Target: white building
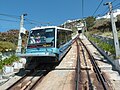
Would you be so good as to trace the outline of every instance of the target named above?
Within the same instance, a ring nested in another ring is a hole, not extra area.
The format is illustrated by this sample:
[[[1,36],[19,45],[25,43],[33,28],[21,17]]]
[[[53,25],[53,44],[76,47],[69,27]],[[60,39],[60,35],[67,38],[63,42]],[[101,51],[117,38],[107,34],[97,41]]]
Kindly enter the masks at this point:
[[[120,15],[120,9],[115,9],[117,10],[113,10],[113,16],[116,17],[118,15]],[[109,11],[106,15],[99,17],[95,18],[97,19],[108,18],[109,20],[110,16],[110,14]]]

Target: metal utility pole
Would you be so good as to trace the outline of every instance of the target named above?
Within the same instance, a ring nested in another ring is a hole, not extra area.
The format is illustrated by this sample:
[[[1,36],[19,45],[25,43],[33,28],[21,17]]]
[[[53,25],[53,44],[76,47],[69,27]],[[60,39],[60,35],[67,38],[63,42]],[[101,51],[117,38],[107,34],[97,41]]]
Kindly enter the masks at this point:
[[[87,29],[86,20],[84,18],[84,28],[87,34]]]
[[[112,7],[112,3],[110,2],[106,3],[105,4],[105,5],[109,5],[110,15],[112,27],[113,37],[115,49],[116,54],[116,58],[120,56],[120,51],[118,38],[117,33],[115,22],[113,15]]]
[[[16,52],[17,54],[21,54],[22,44],[22,39],[21,34],[24,23],[24,16],[28,15],[26,14],[22,14],[20,17],[20,28],[18,40],[18,46]]]
[[[82,33],[84,36],[86,29],[86,23],[85,19],[82,19],[83,26],[82,29]]]

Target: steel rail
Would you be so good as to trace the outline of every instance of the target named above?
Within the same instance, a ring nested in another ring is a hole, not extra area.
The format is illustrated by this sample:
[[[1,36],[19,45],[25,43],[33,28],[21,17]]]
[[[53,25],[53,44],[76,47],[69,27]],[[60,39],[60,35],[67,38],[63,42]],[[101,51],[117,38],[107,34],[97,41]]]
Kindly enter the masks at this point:
[[[32,72],[29,72],[26,74],[21,78],[13,84],[6,89],[7,90],[12,90],[10,89],[14,87],[14,86],[19,84],[19,82],[22,82],[25,78],[26,80],[27,76],[32,74],[33,70],[30,71]]]
[[[103,86],[104,90],[108,90],[108,87],[106,85],[106,81],[103,75],[102,74],[101,70],[100,69],[95,61],[94,57],[92,55],[88,49],[85,45],[80,39],[79,37],[80,42],[82,43],[86,50],[88,54],[90,59],[93,66],[94,71],[99,82],[101,82],[102,86]]]
[[[42,73],[38,79],[37,79],[35,83],[34,82],[32,86],[27,89],[32,90],[33,90],[37,87],[37,83],[38,85],[39,83],[45,76],[49,71],[45,71],[47,72]]]
[[[75,41],[77,45],[77,63],[76,68],[77,66],[76,71],[76,89],[74,90],[79,90],[79,86],[80,78],[81,69],[80,62],[80,54],[79,50],[80,52],[78,41],[77,43],[77,38],[76,41]]]
[[[89,84],[89,90],[93,90],[92,81],[90,77],[90,74],[88,69],[86,69],[87,76]],[[85,65],[88,66],[87,63],[85,56],[85,52],[84,51],[81,43],[78,45],[82,47],[81,48],[84,60]]]
[[[39,73],[35,75],[40,77],[38,77],[36,78],[38,79],[34,80],[35,77],[31,78],[31,80],[29,80],[29,81],[25,86],[24,84],[24,88],[23,86],[20,90],[33,90],[31,89],[35,88],[36,84],[41,80],[48,71],[45,71],[41,72],[37,72]],[[39,76],[39,74],[40,74],[40,75]]]
[[[36,74],[36,71],[39,66],[38,64],[37,66],[36,66],[32,69],[31,70],[31,71],[27,73],[21,78],[13,84],[6,89],[6,90],[10,90],[21,83],[22,82],[29,76],[34,76],[30,79],[33,80],[31,79],[39,73],[38,71]],[[44,68],[44,67],[43,66],[43,68]]]

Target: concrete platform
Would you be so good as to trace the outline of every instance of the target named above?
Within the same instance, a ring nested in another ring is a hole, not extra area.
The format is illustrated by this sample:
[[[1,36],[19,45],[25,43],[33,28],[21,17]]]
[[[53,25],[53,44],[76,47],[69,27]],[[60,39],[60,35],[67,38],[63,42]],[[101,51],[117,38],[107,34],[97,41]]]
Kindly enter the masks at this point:
[[[76,45],[75,43],[67,54],[65,58],[63,58],[63,59],[59,65],[55,68],[57,70],[54,70],[47,74],[47,76],[45,76],[45,77],[41,82],[39,86],[38,84],[38,87],[34,90],[74,90],[75,86],[74,87],[75,83],[75,70],[77,58],[77,54],[76,49],[77,51],[76,46]]]
[[[8,81],[8,79],[1,79],[0,81],[0,85],[1,85]]]
[[[74,78],[75,71],[65,70],[56,70],[51,72],[47,75],[48,76],[44,78],[40,84],[35,90],[74,90],[74,85],[75,85],[74,81],[75,83]]]

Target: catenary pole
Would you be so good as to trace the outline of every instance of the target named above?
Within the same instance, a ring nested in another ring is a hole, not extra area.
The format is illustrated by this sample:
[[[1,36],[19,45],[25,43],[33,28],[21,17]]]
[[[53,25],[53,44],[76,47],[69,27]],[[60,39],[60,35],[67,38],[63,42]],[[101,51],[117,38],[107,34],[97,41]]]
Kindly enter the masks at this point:
[[[110,17],[112,26],[112,30],[114,43],[115,51],[116,57],[117,59],[120,55],[120,51],[118,37],[116,27],[114,17],[113,17],[112,4],[111,2],[108,2],[104,4],[109,6],[110,13]]]
[[[18,40],[18,46],[16,52],[17,54],[21,54],[22,44],[22,39],[21,35],[22,29],[24,25],[24,16],[28,15],[26,14],[22,14],[20,17],[20,28]]]

